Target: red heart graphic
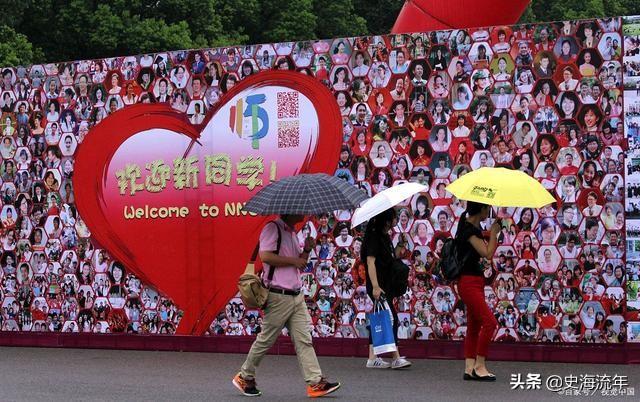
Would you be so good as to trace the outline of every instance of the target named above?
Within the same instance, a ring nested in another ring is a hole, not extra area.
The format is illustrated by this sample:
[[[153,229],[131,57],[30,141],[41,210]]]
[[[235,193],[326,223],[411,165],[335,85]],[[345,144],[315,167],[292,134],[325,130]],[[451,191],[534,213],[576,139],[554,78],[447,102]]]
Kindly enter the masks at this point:
[[[474,0],[454,0],[444,1],[422,0],[410,0],[405,3],[392,29],[391,33],[402,33],[432,31],[439,30],[494,26],[516,23],[531,0],[495,0],[491,3]]]
[[[248,170],[239,171],[237,164],[244,157],[263,158],[262,163],[247,161],[243,169],[250,169],[252,164],[265,167],[258,176],[266,186],[272,177],[273,162],[277,179],[300,173],[334,172],[342,140],[342,131],[340,111],[330,91],[313,78],[295,72],[271,71],[247,78],[229,91],[208,114],[207,119],[197,128],[187,121],[186,116],[165,105],[137,105],[126,108],[105,119],[90,132],[78,150],[74,180],[77,208],[96,241],[143,280],[171,298],[184,313],[176,333],[202,335],[213,318],[236,292],[237,279],[244,270],[257,241],[260,229],[268,218],[225,214],[224,203],[244,203],[262,187],[249,188],[241,180],[248,177]],[[131,214],[131,207],[144,208],[189,207],[188,216],[150,219],[125,218],[125,207]],[[134,179],[135,192],[131,195],[131,181],[118,181],[118,174],[132,173],[132,163],[140,167],[141,178]],[[219,215],[214,218],[201,216],[200,208],[202,204],[219,206]],[[197,157],[197,162],[174,171],[174,159]],[[161,158],[164,163],[147,182],[149,171],[144,167]],[[230,177],[214,167],[226,166],[225,154],[233,166]],[[163,190],[159,186],[165,183],[164,166],[170,167],[171,175]],[[189,166],[198,167],[197,183],[193,182]],[[252,134],[258,129],[258,141],[248,137]],[[265,126],[265,115],[269,122],[268,130],[261,131]],[[214,173],[207,184],[207,172]],[[249,116],[238,116],[246,109]],[[245,109],[247,102],[257,104]],[[175,189],[189,184],[192,188]]]

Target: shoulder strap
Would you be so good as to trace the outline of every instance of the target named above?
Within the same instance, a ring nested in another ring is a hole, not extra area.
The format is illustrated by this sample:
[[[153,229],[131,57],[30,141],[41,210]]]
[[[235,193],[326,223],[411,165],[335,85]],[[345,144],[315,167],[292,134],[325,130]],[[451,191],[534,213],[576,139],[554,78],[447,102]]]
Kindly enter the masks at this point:
[[[277,243],[275,254],[279,254],[280,249],[281,245],[282,236],[281,235],[281,230],[279,226],[275,221],[270,222],[275,224],[278,232]],[[275,271],[276,267],[270,266],[268,277],[267,280],[272,281]]]

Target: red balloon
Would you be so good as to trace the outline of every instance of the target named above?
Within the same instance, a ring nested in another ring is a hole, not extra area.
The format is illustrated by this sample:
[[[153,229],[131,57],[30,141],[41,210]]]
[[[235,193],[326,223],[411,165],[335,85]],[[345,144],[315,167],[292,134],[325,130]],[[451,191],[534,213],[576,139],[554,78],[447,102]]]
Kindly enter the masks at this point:
[[[480,27],[499,25],[507,25],[516,23],[531,0],[495,0],[491,1],[465,0],[407,0],[402,8],[391,32],[398,33],[419,32],[450,29]]]

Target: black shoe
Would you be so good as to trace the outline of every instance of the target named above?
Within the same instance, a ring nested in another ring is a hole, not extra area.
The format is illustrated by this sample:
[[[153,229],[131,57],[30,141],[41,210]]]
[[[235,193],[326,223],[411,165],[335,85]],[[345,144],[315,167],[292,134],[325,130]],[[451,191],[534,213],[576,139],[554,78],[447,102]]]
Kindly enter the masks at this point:
[[[465,372],[463,376],[463,380],[468,381],[472,380],[474,379],[472,374],[469,374]]]
[[[492,374],[491,374],[484,376],[478,376],[474,368],[474,370],[472,372],[472,379],[475,381],[488,382],[492,382],[496,381],[496,376]]]
[[[238,373],[234,378],[232,382],[235,387],[244,395],[250,397],[259,396],[263,393],[257,389],[255,379],[245,379]]]
[[[307,386],[307,393],[308,397],[313,398],[321,397],[329,394],[337,390],[342,385],[338,382],[332,383],[328,382],[325,378],[322,378],[320,382],[316,384]]]

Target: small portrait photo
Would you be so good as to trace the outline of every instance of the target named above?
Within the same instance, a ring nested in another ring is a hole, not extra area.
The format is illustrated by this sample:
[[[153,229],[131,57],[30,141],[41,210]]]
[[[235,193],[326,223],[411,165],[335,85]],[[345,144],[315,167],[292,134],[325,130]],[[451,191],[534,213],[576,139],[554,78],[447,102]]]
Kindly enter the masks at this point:
[[[495,166],[495,162],[492,155],[489,151],[476,151],[473,156],[471,160],[470,165],[473,170],[476,170],[483,167],[491,167]]]
[[[531,314],[535,313],[537,308],[540,301],[537,292],[534,288],[528,287],[530,288],[523,288],[518,290],[515,297],[514,304],[522,314],[526,313]]]
[[[619,33],[605,33],[600,40],[598,46],[599,51],[602,55],[603,59],[607,61],[620,58],[622,53],[622,41]]]
[[[554,245],[560,233],[560,229],[555,219],[551,217],[545,217],[540,219],[537,226],[537,236],[540,241],[542,245]]]
[[[330,52],[333,64],[347,64],[351,55],[352,50],[352,46],[347,39],[335,39],[330,48]]]
[[[378,61],[380,62],[374,62],[368,73],[369,82],[373,88],[383,88],[387,86],[391,78],[391,71],[387,63]]]
[[[490,96],[497,110],[506,109],[512,108],[511,107],[514,99],[516,95],[513,88],[510,83],[506,82],[500,82],[496,83]]]
[[[602,57],[595,49],[584,49],[578,56],[576,61],[580,74],[584,77],[592,77],[596,76],[596,73],[600,68],[603,62]]]
[[[581,223],[579,228],[579,232],[583,239],[586,244],[599,244],[603,237],[605,232],[605,228],[597,217],[586,217]]]
[[[538,79],[545,79],[552,78],[554,74],[556,67],[556,60],[555,56],[552,52],[548,51],[539,51],[534,58],[534,73]]]
[[[345,66],[334,66],[334,68],[332,69],[330,78],[331,84],[334,90],[339,91],[344,91],[350,89],[350,86],[353,79],[350,70]]]
[[[277,55],[272,45],[265,44],[258,47],[256,50],[255,54],[258,67],[262,70],[267,70],[272,68],[275,61]],[[240,78],[243,78],[242,74]]]
[[[600,324],[604,324],[604,320],[606,316],[605,310],[600,302],[596,301],[586,301],[583,306],[580,313],[580,317],[584,326],[588,329],[598,328]]]
[[[606,229],[610,231],[613,230],[621,230],[624,226],[625,221],[624,218],[624,209],[622,204],[617,202],[607,202],[602,210],[601,218]]]
[[[189,105],[187,109],[187,115],[192,124],[197,125],[202,124],[206,116],[206,110],[205,106],[204,101],[200,100],[192,100]]]
[[[443,232],[445,233],[450,231],[452,227],[453,223],[453,215],[451,209],[447,206],[436,206],[433,210],[431,217],[432,224],[436,232]]]
[[[471,76],[471,84],[474,96],[482,96],[487,95],[493,83],[493,79],[488,68],[473,70],[473,74]]]
[[[598,217],[603,210],[604,198],[601,193],[597,189],[593,190],[589,189],[584,189],[581,193],[577,201],[578,206],[581,210],[582,214],[586,217]]]
[[[578,173],[578,176],[581,180],[583,188],[595,188],[596,190],[600,188],[604,174],[601,167],[599,163],[593,160],[586,160],[582,165]]]
[[[442,45],[437,45],[432,47],[429,53],[428,59],[431,66],[433,70],[438,71],[446,71],[447,68],[451,59],[451,54],[449,50],[446,46]]]
[[[451,92],[451,97],[452,105],[455,110],[466,110],[469,106],[473,97],[472,91],[471,90],[467,83],[454,83]]]
[[[511,46],[509,41],[512,36],[512,29],[507,26],[498,26],[493,28],[492,27],[490,38],[493,50],[497,53],[508,53]]]
[[[468,58],[464,57],[454,57],[451,61],[448,70],[449,75],[455,83],[467,83],[473,71],[473,67]]]
[[[473,118],[476,123],[484,123],[489,124],[494,111],[494,107],[490,100],[488,96],[481,96],[474,98],[470,105],[470,111]]]
[[[580,48],[576,40],[573,36],[560,36],[556,42],[553,50],[559,63],[564,64],[568,64],[573,63],[576,59]]]
[[[469,52],[468,56],[470,60],[473,64],[474,68],[487,68],[491,59],[493,58],[493,51],[489,43],[485,42],[475,42],[472,46]]]
[[[243,60],[240,66],[238,73],[240,77],[240,79],[243,79],[258,72],[259,70],[258,66],[255,60],[251,59],[247,59]]]
[[[412,34],[407,47],[413,59],[424,58],[426,57],[430,42],[428,35],[424,34]]]
[[[370,67],[372,62],[369,54],[365,51],[359,50],[354,53],[351,57],[351,69],[354,76],[358,77],[362,77],[366,76],[369,72]],[[337,54],[333,56],[338,57]],[[342,59],[344,57],[338,56]],[[339,64],[344,64],[342,63],[336,63]]]
[[[313,47],[311,41],[302,41],[300,42],[296,42],[293,48],[293,58],[297,66],[302,67],[308,67],[313,59],[314,53]]]
[[[454,30],[449,37],[449,42],[450,48],[452,52],[455,56],[465,56],[469,53],[473,41],[471,35],[465,30]]]

